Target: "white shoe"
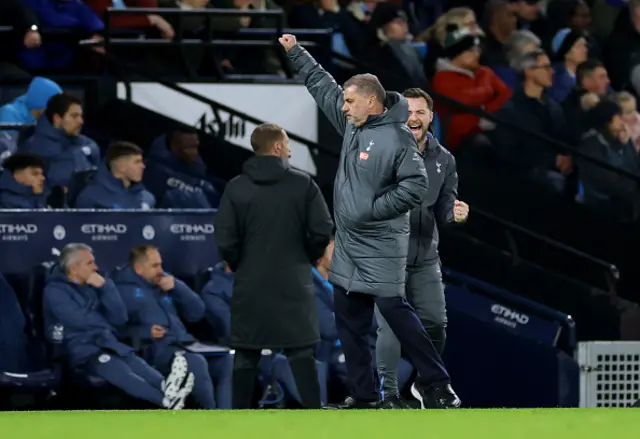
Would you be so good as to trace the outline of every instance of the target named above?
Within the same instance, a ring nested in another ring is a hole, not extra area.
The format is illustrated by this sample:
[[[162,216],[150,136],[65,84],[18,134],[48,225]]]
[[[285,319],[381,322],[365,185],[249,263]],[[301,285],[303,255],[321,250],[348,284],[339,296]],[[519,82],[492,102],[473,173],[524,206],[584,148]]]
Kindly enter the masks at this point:
[[[419,401],[421,409],[425,409],[425,406],[422,394],[421,394],[417,388],[415,383],[412,385],[410,390],[413,397]]]
[[[187,377],[186,381],[183,387],[179,391],[173,403],[172,410],[180,410],[184,408],[186,398],[187,398],[192,391],[195,383],[195,377],[193,373],[189,373]]]
[[[183,383],[188,372],[188,364],[186,359],[181,355],[176,355],[171,366],[171,371],[167,378],[162,382],[161,387],[164,394],[165,398],[171,401],[175,400],[183,386]]]

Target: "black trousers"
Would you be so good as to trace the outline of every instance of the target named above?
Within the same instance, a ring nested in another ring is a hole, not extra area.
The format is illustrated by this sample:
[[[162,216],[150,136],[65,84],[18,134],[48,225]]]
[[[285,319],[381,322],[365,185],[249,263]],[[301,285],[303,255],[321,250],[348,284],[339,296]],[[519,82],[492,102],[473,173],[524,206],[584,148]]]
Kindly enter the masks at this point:
[[[436,385],[449,383],[450,379],[440,356],[412,307],[403,297],[380,297],[351,291],[347,293],[342,287],[334,286],[334,308],[339,338],[345,355],[349,384],[356,399],[362,401],[374,401],[380,398],[375,382],[369,338],[373,320],[374,304],[376,305],[401,344],[403,351],[419,372],[418,385],[425,390]]]
[[[287,358],[299,392],[303,407],[310,409],[321,408],[321,395],[315,359],[315,345],[296,348],[285,349],[284,354]],[[254,387],[258,372],[258,365],[261,359],[261,350],[243,349],[236,349],[234,359],[233,384],[233,409],[251,409],[251,402],[254,392]]]

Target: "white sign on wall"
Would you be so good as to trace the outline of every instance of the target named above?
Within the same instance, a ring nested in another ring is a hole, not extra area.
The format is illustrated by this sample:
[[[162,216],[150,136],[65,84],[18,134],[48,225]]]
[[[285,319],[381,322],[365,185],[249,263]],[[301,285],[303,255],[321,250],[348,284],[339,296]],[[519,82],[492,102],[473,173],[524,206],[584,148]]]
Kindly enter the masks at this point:
[[[232,84],[178,83],[178,85],[202,96],[268,123],[275,123],[281,126],[289,133],[293,133],[312,142],[317,142],[318,133],[317,106],[304,85],[294,84]],[[250,139],[251,134],[256,125],[246,122],[223,111],[218,112],[225,125],[221,128],[215,124],[215,118],[209,105],[156,83],[134,82],[130,84],[132,102],[140,106],[185,124],[199,127],[203,121],[213,130],[217,131],[223,128],[225,140],[238,146],[251,150]],[[290,146],[292,150],[291,165],[312,175],[316,175],[317,170],[309,148],[303,144],[290,139]],[[127,95],[124,83],[118,83],[117,97],[124,101]]]

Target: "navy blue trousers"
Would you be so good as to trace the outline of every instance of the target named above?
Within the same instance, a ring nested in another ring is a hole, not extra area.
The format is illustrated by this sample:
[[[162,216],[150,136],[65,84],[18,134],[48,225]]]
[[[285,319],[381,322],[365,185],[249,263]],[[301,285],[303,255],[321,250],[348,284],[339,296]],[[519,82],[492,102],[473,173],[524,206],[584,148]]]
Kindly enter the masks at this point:
[[[448,383],[450,379],[441,358],[412,307],[403,297],[380,297],[351,291],[347,293],[342,287],[334,286],[334,308],[339,338],[345,355],[349,384],[356,399],[362,401],[373,401],[379,399],[379,393],[376,385],[369,340],[373,319],[374,305],[376,305],[398,339],[405,354],[419,372],[418,385],[425,390],[433,386]]]

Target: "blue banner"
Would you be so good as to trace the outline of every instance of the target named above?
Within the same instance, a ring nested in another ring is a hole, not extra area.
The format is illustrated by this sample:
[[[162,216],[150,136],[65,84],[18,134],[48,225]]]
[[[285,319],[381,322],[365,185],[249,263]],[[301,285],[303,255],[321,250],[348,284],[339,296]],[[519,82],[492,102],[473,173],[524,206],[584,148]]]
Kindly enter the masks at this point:
[[[214,210],[173,211],[169,210],[145,211],[79,210],[68,211],[62,210],[36,212],[23,210],[0,211],[0,273],[22,273],[31,271],[37,264],[56,259],[57,252],[70,242],[81,242],[93,247],[100,270],[109,271],[127,261],[129,250],[136,245],[150,244],[158,247],[162,255],[165,270],[179,274],[194,274],[215,264],[219,259],[214,237]]]
[[[520,308],[515,305],[503,303],[499,300],[453,285],[448,285],[446,291],[447,307],[463,313],[482,321],[501,327],[512,332],[517,335],[538,341],[551,346],[556,346],[562,327],[561,322],[543,318],[533,314],[533,310]]]

